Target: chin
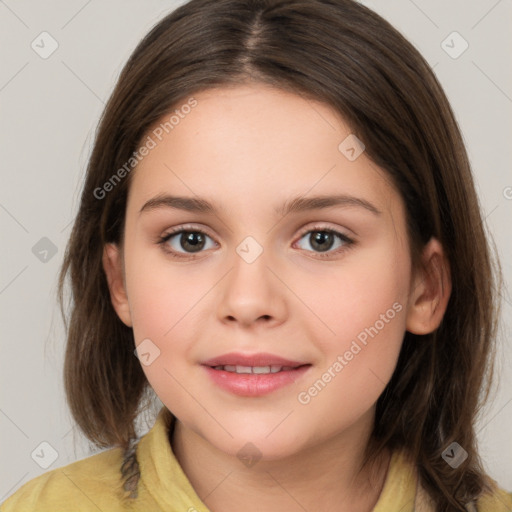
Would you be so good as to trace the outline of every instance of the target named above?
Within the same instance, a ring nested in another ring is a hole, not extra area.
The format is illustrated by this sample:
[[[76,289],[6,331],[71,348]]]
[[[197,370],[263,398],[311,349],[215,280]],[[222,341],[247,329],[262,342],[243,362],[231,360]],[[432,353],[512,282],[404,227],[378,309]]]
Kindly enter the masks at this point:
[[[236,424],[226,425],[226,429],[233,434],[233,438],[226,435],[214,438],[207,438],[208,441],[222,451],[230,455],[240,458],[245,456],[256,458],[263,461],[269,461],[282,459],[295,454],[304,447],[305,440],[300,437],[290,424],[287,428],[273,420],[272,422],[262,422],[258,425],[254,422],[251,424]]]

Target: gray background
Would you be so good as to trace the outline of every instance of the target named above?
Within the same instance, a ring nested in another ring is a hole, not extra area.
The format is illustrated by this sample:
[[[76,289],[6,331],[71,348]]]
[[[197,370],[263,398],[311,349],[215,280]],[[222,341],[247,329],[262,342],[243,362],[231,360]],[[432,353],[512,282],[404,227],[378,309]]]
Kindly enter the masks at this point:
[[[63,397],[62,376],[64,333],[55,298],[57,274],[78,201],[80,186],[98,119],[122,67],[137,43],[158,20],[182,2],[167,0],[118,0],[28,1],[0,0],[0,127],[1,159],[0,222],[2,238],[0,277],[0,306],[2,341],[0,415],[1,445],[0,502],[29,480],[46,471],[41,465],[50,464],[48,471],[92,454],[74,426]],[[447,1],[405,0],[363,2],[387,19],[417,47],[430,63],[449,97],[464,135],[474,171],[487,229],[493,235],[503,266],[506,284],[511,282],[512,250],[510,232],[512,205],[511,143],[512,69],[510,64],[512,0]],[[491,476],[507,489],[512,490],[510,425],[512,418],[511,338],[511,296],[505,291],[498,354],[499,388],[477,427],[483,460]],[[39,35],[46,30],[59,45],[56,51],[44,59],[31,47],[33,40],[39,52],[51,50],[51,39]],[[462,39],[449,35],[456,30],[470,45],[464,53],[453,58],[464,47]],[[154,419],[149,415],[140,425],[146,431]]]

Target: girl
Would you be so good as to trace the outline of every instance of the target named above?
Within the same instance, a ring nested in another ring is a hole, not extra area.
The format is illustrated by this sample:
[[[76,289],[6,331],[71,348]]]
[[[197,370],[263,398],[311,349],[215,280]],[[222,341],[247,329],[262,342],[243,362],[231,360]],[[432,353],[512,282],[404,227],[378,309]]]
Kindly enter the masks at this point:
[[[452,110],[431,69],[410,43],[377,14],[350,0],[191,0],[160,21],[137,47],[123,71],[103,115],[88,168],[80,205],[60,276],[60,303],[68,276],[73,294],[65,364],[65,386],[71,411],[86,437],[106,451],[32,479],[2,505],[2,511],[124,510],[225,512],[262,510],[362,512],[463,511],[512,511],[512,498],[484,473],[477,451],[474,422],[490,366],[498,316],[499,269],[493,267],[466,152]],[[140,439],[135,432],[135,421],[153,391],[163,404],[153,428]]]

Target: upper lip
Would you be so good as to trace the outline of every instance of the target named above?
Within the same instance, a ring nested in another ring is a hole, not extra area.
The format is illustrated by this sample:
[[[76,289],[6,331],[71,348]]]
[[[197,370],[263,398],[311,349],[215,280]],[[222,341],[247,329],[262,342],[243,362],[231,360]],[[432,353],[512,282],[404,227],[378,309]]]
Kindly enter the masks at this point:
[[[230,353],[215,357],[203,362],[202,364],[210,367],[230,365],[237,366],[258,367],[276,365],[294,367],[302,366],[310,363],[296,361],[283,358],[279,356],[267,353],[258,353],[249,355],[240,353]]]

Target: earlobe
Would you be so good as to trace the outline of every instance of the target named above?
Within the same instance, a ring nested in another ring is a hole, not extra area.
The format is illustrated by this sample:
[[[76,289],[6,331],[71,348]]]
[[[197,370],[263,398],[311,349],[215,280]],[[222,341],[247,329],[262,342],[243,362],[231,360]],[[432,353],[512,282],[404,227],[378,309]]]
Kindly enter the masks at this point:
[[[450,266],[440,242],[433,237],[425,247],[422,254],[423,269],[415,275],[412,281],[407,314],[406,330],[414,334],[428,334],[436,330],[441,323],[446,311],[452,288]]]
[[[124,280],[123,271],[123,264],[120,250],[117,245],[110,243],[104,246],[102,261],[110,292],[111,301],[114,308],[121,321],[129,327],[132,327],[131,316]]]

